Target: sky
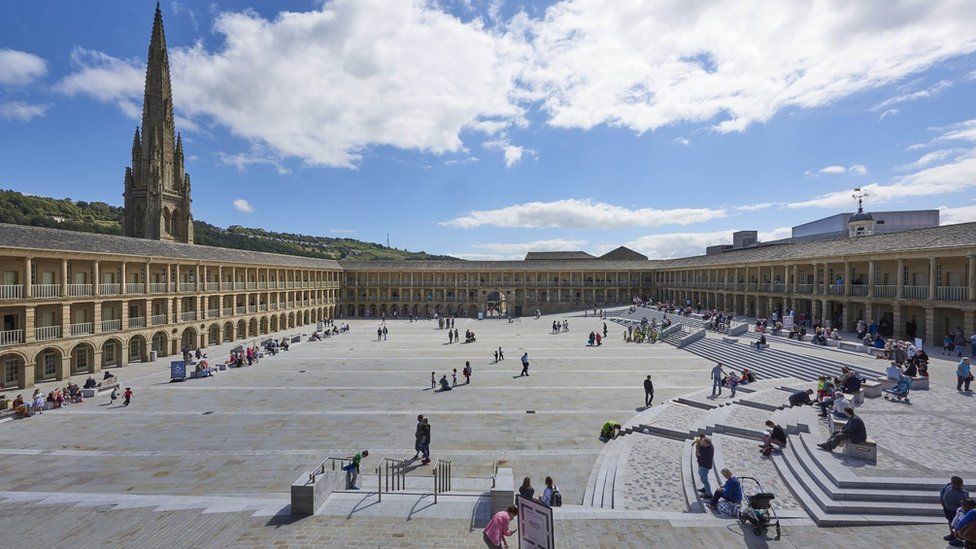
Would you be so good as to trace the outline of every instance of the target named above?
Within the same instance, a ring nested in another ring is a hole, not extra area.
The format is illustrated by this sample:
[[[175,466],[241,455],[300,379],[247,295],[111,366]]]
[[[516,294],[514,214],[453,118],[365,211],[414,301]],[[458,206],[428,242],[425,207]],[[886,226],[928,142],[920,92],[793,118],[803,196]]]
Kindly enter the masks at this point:
[[[787,237],[793,225],[856,208],[852,189],[867,190],[866,210],[940,209],[942,224],[976,221],[976,2],[969,0],[752,1],[422,0],[162,0],[173,81],[174,103],[192,180],[194,218],[220,226],[241,225],[294,233],[355,238],[404,248],[472,259],[519,259],[528,250],[585,250],[598,255],[623,244],[655,258],[699,255],[707,244],[730,243],[733,230],[758,230],[763,240]],[[9,2],[0,21],[0,187],[40,195],[122,205],[122,182],[134,128],[140,123],[144,72],[155,2],[140,0]]]

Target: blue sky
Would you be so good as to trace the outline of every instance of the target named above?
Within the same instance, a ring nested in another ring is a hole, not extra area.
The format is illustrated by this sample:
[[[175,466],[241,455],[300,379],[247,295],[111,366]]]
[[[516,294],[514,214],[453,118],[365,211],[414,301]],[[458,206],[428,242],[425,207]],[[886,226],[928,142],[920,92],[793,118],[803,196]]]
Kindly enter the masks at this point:
[[[727,242],[732,229],[758,229],[766,239],[785,236],[792,225],[856,207],[849,193],[857,185],[870,189],[869,209],[941,208],[943,223],[976,221],[976,25],[976,2],[757,3],[740,0],[712,3],[658,2],[652,7],[592,0],[390,2],[381,0],[164,2],[162,6],[172,67],[176,110],[186,143],[196,218],[221,226],[239,224],[276,230],[384,241],[389,230],[393,246],[472,258],[518,258],[528,249],[583,249],[597,254],[623,243],[657,258],[699,253],[706,244]],[[0,187],[31,193],[121,204],[122,176],[140,109],[143,72],[155,3],[126,1],[70,2],[57,0],[9,5],[0,23]]]

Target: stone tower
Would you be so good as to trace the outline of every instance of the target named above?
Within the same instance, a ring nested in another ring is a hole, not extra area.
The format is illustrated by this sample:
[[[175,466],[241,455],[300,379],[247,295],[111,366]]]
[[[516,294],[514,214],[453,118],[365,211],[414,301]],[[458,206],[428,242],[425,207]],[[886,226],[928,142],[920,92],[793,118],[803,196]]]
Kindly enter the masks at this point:
[[[184,173],[184,156],[181,136],[175,133],[170,74],[161,10],[157,2],[147,65],[141,133],[138,127],[133,138],[131,167],[126,168],[124,179],[124,215],[123,228],[124,236],[189,243],[193,243],[193,224],[191,212],[190,177]]]

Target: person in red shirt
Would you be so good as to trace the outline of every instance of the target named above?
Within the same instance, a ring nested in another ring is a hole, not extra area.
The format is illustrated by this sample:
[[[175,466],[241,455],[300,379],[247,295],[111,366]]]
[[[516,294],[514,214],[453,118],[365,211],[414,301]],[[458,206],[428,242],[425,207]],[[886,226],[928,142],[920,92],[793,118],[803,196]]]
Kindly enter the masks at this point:
[[[518,508],[514,505],[509,505],[507,510],[496,513],[485,528],[483,532],[484,540],[487,546],[495,549],[508,548],[508,544],[505,538],[514,534],[509,528],[510,521],[518,515]]]
[[[124,399],[124,406],[129,406],[133,393],[130,387],[127,387],[123,395]]]

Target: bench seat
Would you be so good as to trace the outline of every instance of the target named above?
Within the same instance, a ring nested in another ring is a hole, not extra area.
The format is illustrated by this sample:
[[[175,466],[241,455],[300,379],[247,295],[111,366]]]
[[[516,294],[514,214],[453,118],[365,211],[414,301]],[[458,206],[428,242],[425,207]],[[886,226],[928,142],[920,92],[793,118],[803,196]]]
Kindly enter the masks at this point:
[[[859,352],[864,352],[865,346],[861,343],[842,341],[838,342],[838,348],[844,350]]]
[[[726,336],[722,336],[722,341],[726,343],[736,343],[738,342],[738,338]]]
[[[844,448],[843,452],[845,456],[866,461],[877,465],[877,443],[869,438],[861,443],[848,442],[844,443]]]
[[[112,390],[120,387],[120,382],[114,382],[114,383],[107,385],[98,386],[94,388],[86,389],[81,389],[83,398],[94,398],[104,393],[111,392]]]
[[[864,381],[862,384],[862,390],[864,397],[871,398],[877,398],[882,396],[882,383],[878,381]]]

